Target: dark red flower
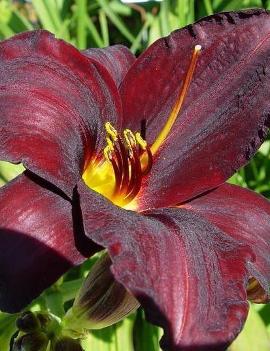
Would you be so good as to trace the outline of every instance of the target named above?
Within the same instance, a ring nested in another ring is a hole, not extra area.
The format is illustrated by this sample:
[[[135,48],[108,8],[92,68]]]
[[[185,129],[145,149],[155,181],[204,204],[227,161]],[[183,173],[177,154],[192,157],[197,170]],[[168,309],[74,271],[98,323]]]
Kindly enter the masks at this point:
[[[13,312],[22,308],[65,271],[102,247],[107,248],[113,263],[111,269],[117,281],[137,298],[145,310],[148,320],[164,328],[165,333],[161,343],[164,350],[224,350],[240,331],[248,313],[247,297],[256,302],[267,302],[270,277],[270,205],[267,200],[248,190],[224,183],[234,172],[251,158],[266,136],[270,118],[270,18],[268,12],[259,9],[211,16],[157,41],[136,60],[124,47],[118,46],[102,50],[88,50],[83,53],[45,31],[28,32],[0,43],[1,158],[13,162],[23,162],[27,171],[1,189],[0,306],[3,310]]]

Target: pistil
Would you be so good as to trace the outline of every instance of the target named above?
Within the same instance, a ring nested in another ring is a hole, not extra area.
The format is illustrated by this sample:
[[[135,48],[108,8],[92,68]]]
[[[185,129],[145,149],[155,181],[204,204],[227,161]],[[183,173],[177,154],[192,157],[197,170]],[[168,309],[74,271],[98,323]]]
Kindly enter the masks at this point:
[[[179,92],[178,97],[166,122],[166,123],[155,141],[151,147],[151,151],[154,156],[167,137],[171,130],[178,116],[189,88],[191,82],[193,77],[197,62],[201,49],[201,45],[196,45],[194,48],[189,67],[186,74],[185,78]]]

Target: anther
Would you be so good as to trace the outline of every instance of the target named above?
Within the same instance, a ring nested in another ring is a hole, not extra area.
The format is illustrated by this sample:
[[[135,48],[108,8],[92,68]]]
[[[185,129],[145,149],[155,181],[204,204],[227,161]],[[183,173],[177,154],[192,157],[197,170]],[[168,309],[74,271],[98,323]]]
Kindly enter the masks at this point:
[[[112,126],[110,122],[106,122],[105,125],[105,129],[108,135],[111,137],[112,141],[116,142],[117,140],[118,134],[116,129]]]
[[[127,129],[125,129],[123,133],[124,135],[125,140],[128,147],[132,149],[132,148],[136,146],[136,139],[134,135],[131,130]]]

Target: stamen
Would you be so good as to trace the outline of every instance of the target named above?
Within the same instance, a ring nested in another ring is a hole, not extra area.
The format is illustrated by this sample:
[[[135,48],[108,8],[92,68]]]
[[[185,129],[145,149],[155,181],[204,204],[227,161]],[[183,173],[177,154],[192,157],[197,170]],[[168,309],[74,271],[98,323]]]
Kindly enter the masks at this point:
[[[122,206],[130,202],[138,193],[141,187],[142,177],[141,164],[140,160],[136,147],[132,147],[132,155],[130,158],[130,182],[127,190],[127,194],[124,198],[122,202]]]
[[[142,176],[151,169],[152,161],[152,157],[150,149],[147,145],[146,141],[141,137],[140,133],[133,134],[132,130],[126,129],[123,133],[125,145],[122,139],[112,125],[108,121],[105,126],[108,135],[106,139],[107,145],[104,150],[105,157],[111,164],[113,168],[115,180],[113,196],[113,200],[117,203],[122,205],[122,206],[130,202],[137,194],[141,188]],[[146,155],[147,163],[142,171],[143,158],[143,154],[139,153],[138,146]]]
[[[115,177],[114,196],[119,192],[120,187],[122,179],[121,159],[119,152],[117,148],[114,148],[114,144],[112,140],[108,137],[106,137],[107,145],[104,150],[104,155],[107,160],[111,163],[113,168]],[[116,160],[115,161],[114,156],[116,156]],[[111,125],[109,127],[113,128]]]
[[[122,180],[120,188],[120,192],[123,193],[125,193],[128,187],[129,181],[129,167],[128,156],[128,152],[124,145],[124,144],[121,137],[119,137],[118,141],[120,149],[120,151],[122,159],[122,165],[123,163],[122,170],[123,174],[122,175]]]
[[[180,111],[189,88],[195,69],[196,65],[201,49],[201,45],[196,45],[194,48],[191,60],[186,76],[179,92],[179,94],[171,113],[167,120],[167,121],[157,138],[151,147],[151,151],[153,155],[156,153],[170,132],[173,125]]]
[[[112,151],[114,151],[114,145],[110,138],[106,137],[107,144],[108,148]]]
[[[110,161],[113,167],[115,175],[115,184],[113,196],[116,196],[119,192],[120,187],[122,178],[122,173],[118,166],[118,165],[114,158],[113,157]]]
[[[144,176],[148,174],[150,171],[152,167],[153,163],[153,157],[150,147],[147,146],[146,148],[147,158],[147,163],[145,167],[142,171],[142,175]]]
[[[104,151],[103,151],[105,159],[110,162],[112,159],[112,151],[109,145],[107,145],[104,149]]]
[[[146,141],[141,137],[140,133],[137,132],[135,135],[137,143],[144,152],[146,151],[146,158],[145,156],[145,152],[141,157],[141,163],[144,167],[142,170],[142,174],[143,176],[149,173],[152,167],[153,162],[153,158],[151,150],[148,146]]]

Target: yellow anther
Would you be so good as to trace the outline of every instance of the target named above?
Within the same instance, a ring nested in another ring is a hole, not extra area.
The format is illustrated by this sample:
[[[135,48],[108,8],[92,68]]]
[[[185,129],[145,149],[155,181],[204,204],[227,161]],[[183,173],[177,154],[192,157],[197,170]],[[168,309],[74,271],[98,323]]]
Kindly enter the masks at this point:
[[[110,162],[112,159],[112,154],[113,150],[111,149],[109,145],[107,145],[104,149],[104,156],[106,160]]]
[[[114,128],[110,122],[106,122],[105,125],[105,129],[107,133],[112,139],[114,142],[117,141],[118,134],[116,129]]]
[[[124,135],[125,140],[128,147],[131,149],[135,146],[136,146],[136,139],[134,135],[131,130],[127,129],[125,129],[123,133]]]
[[[138,131],[135,135],[135,137],[137,142],[143,150],[146,150],[147,146],[147,142],[142,138],[139,132]]]
[[[114,151],[114,144],[110,138],[108,136],[107,138],[106,136],[107,146],[111,151]]]
[[[194,48],[190,63],[184,80],[175,103],[169,116],[163,128],[157,138],[154,142],[151,147],[151,151],[153,155],[156,153],[167,137],[171,130],[175,122],[183,104],[185,98],[187,94],[196,66],[197,60],[199,56],[201,49],[201,45],[196,45]]]

